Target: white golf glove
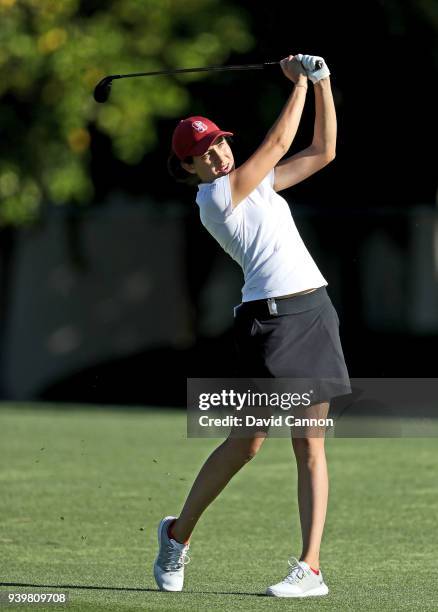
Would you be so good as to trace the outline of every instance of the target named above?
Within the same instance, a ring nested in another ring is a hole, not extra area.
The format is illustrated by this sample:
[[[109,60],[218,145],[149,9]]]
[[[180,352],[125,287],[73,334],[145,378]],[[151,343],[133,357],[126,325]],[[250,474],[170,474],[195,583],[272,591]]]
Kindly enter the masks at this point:
[[[297,54],[297,58],[301,63],[306,72],[308,77],[312,82],[312,83],[316,83],[320,80],[329,76],[330,72],[325,61],[322,57],[317,56]],[[322,62],[321,68],[317,68],[317,61]]]

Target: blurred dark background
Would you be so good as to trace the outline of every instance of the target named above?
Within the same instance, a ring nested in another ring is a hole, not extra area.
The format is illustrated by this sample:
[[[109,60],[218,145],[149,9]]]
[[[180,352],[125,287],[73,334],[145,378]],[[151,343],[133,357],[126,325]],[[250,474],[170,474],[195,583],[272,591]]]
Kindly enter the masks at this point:
[[[235,367],[232,334],[232,307],[240,301],[241,275],[237,265],[229,259],[201,225],[195,200],[196,190],[173,183],[165,170],[171,136],[178,119],[191,114],[205,115],[235,134],[233,148],[238,165],[254,151],[280,112],[291,88],[278,67],[265,72],[214,73],[193,79],[175,79],[185,96],[183,107],[150,114],[155,138],[133,161],[110,131],[112,117],[122,128],[132,119],[122,100],[144,86],[160,105],[161,76],[145,85],[136,80],[115,82],[111,101],[115,111],[91,110],[82,113],[88,140],[83,165],[92,184],[92,194],[78,202],[73,191],[63,199],[44,191],[38,213],[19,222],[4,213],[0,230],[0,399],[155,405],[185,405],[186,377],[232,377]],[[351,377],[436,377],[434,351],[438,337],[438,226],[435,133],[438,22],[435,3],[370,1],[358,3],[208,2],[198,1],[189,16],[172,15],[174,29],[182,42],[202,32],[214,33],[220,49],[207,56],[182,54],[180,63],[163,50],[149,53],[158,66],[190,65],[191,59],[208,63],[239,64],[279,60],[290,53],[322,54],[330,67],[338,117],[337,159],[316,175],[282,194],[290,205],[301,236],[329,284],[327,288],[340,317],[342,342]],[[3,93],[2,104],[25,133],[32,100],[12,89]],[[249,38],[244,45],[227,41],[226,53],[220,47],[227,28],[238,27],[220,19],[227,10],[236,11]],[[313,93],[310,88],[302,123],[291,153],[309,145],[313,128]],[[17,169],[33,144],[23,139],[20,151],[5,145],[16,141],[3,120],[2,164],[14,155]],[[85,23],[121,3],[78,2],[74,13]],[[108,65],[107,73],[139,70],[132,50],[132,65]],[[142,3],[124,2],[128,21]],[[83,89],[87,101],[92,92],[93,72]],[[34,155],[44,156],[44,133]],[[102,50],[102,64],[116,62]],[[144,3],[160,13],[156,2]],[[131,135],[139,133],[133,121]]]

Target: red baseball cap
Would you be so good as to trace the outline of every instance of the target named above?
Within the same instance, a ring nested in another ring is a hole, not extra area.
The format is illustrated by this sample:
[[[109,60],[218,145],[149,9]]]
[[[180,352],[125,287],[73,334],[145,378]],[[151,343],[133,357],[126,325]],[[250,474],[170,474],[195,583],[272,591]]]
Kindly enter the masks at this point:
[[[233,133],[221,130],[215,123],[204,117],[200,116],[194,116],[181,120],[174,131],[172,139],[172,149],[181,161],[190,156],[202,156],[218,137],[223,136],[232,136]]]

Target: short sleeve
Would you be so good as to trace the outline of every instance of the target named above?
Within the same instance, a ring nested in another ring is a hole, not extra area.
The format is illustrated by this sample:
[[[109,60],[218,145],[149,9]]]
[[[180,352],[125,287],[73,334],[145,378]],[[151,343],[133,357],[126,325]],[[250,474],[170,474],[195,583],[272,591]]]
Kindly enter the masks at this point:
[[[214,182],[200,185],[196,199],[196,201],[200,208],[202,216],[207,217],[217,223],[224,223],[229,215],[233,213],[231,190],[229,176],[226,175],[215,180]]]

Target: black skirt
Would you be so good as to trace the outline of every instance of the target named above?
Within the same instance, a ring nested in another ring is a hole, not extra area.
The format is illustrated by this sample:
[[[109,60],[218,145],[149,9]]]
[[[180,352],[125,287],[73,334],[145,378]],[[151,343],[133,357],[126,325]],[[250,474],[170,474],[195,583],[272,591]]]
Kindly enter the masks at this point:
[[[273,305],[264,300],[245,302],[235,309],[234,334],[238,360],[238,376],[242,378],[279,378],[298,379],[302,381],[312,381],[315,389],[315,401],[328,401],[333,397],[351,393],[350,381],[339,335],[339,319],[325,287],[321,287],[313,292],[279,300]]]

